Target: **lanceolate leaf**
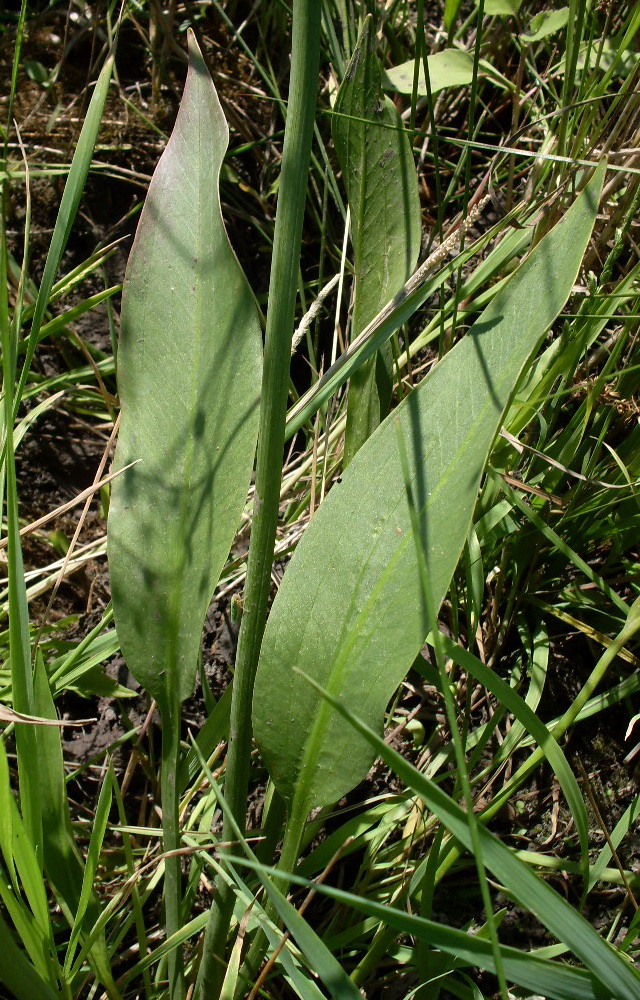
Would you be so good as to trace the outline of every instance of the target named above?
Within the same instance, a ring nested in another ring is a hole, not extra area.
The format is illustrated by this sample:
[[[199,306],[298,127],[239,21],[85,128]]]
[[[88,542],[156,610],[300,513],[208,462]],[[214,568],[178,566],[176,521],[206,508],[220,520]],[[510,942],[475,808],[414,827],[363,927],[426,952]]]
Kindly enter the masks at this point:
[[[256,440],[261,362],[260,329],[253,297],[228,240],[220,211],[218,177],[228,142],[228,129],[218,97],[195,40],[191,37],[189,72],[175,128],[152,179],[129,261],[124,287],[118,373],[122,417],[115,467],[139,461],[115,481],[109,519],[109,560],[117,632],[130,671],[164,708],[186,698],[193,686],[203,619],[239,521],[250,479]]]
[[[433,95],[447,88],[470,85],[473,78],[473,55],[463,50],[450,47],[427,57],[431,94]],[[385,89],[409,95],[413,93],[415,60],[410,60],[386,71],[384,81]],[[429,91],[425,79],[424,68],[420,65],[417,88],[418,96],[428,96]],[[487,71],[487,64],[481,60],[479,66],[479,75],[485,75]]]
[[[461,0],[445,0],[444,17],[444,24],[447,31],[450,31],[458,15],[461,4]]]
[[[376,37],[373,19],[370,15],[366,20],[335,104],[332,131],[335,148],[343,172],[351,215],[351,230],[354,255],[355,289],[351,339],[358,335],[402,286],[415,268],[420,248],[421,218],[417,176],[410,144],[399,114],[382,90],[382,71],[375,53]],[[355,372],[350,384],[345,452],[345,463],[351,460],[357,450],[388,412],[392,386],[392,360],[390,343]]]
[[[298,667],[351,707],[372,727],[380,728],[386,703],[419,651],[428,630],[422,605],[420,578],[397,442],[398,421],[410,455],[411,484],[429,569],[430,599],[438,609],[445,595],[469,529],[484,463],[521,371],[570,294],[594,221],[604,173],[603,164],[558,225],[543,239],[462,340],[369,439],[320,508],[295,553],[275,601],[264,637],[254,699],[255,734],[277,788],[298,813],[338,799],[364,776],[373,758],[368,742],[355,736],[314,690],[294,673]]]

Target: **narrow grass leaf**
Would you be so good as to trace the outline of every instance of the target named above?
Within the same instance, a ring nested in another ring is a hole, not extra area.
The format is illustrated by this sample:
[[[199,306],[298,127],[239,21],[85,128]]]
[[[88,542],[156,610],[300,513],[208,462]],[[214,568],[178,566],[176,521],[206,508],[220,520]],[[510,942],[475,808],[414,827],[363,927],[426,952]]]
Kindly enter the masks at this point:
[[[254,906],[252,913],[256,916],[273,952],[282,940],[282,931],[271,922],[252,893],[243,882],[236,870],[231,869],[231,874],[207,852],[202,859],[220,878],[224,879],[235,894],[237,899],[245,909],[253,902]],[[284,971],[285,976],[301,1000],[325,1000],[326,994],[321,991],[311,977],[314,973],[310,973],[302,967],[299,956],[287,944],[278,957],[278,961]],[[246,992],[253,986],[253,979],[248,977],[246,968],[240,967],[239,977],[243,977]],[[194,848],[198,845],[187,838],[185,838]],[[132,978],[127,972],[127,980]],[[191,921],[191,926],[195,925],[195,921]]]
[[[526,908],[581,960],[602,988],[598,995],[614,997],[618,1000],[637,1000],[640,989],[640,974],[568,903],[538,876],[494,835],[480,825],[477,829],[486,866],[499,879],[510,895]],[[337,699],[318,686],[311,677],[303,676],[342,718],[348,721],[404,782],[420,796],[428,807],[467,850],[471,850],[471,836],[465,811],[434,782],[427,778],[395,751],[376,733]]]
[[[612,848],[617,849],[623,840],[634,826],[640,813],[640,795],[637,795],[624,812],[609,835],[608,841],[603,847],[591,869],[587,889],[587,893],[591,890],[603,874],[612,856]]]
[[[528,519],[547,541],[551,542],[556,551],[560,552],[600,590],[626,616],[629,611],[629,606],[607,582],[552,528],[523,500],[519,494],[500,478],[500,484],[506,496]],[[497,478],[497,473],[491,468],[491,475]]]
[[[421,213],[417,177],[411,146],[398,111],[382,90],[382,70],[376,54],[376,32],[373,17],[368,15],[337,96],[332,121],[332,137],[345,182],[350,210],[355,280],[351,338],[355,338],[377,314],[384,304],[398,292],[414,270],[420,249]],[[349,389],[344,459],[345,466],[389,410],[393,381],[391,344],[387,342],[378,354],[369,359],[352,377]]]
[[[0,865],[0,898],[15,927],[21,941],[36,969],[43,977],[55,981],[55,964],[52,957],[55,947],[42,877],[15,803],[12,796],[10,804],[12,814],[13,856],[15,863],[15,872],[21,883],[9,884],[4,868]]]
[[[316,974],[332,996],[339,1000],[361,1000],[360,992],[317,934],[276,885],[257,862],[256,857],[232,814],[196,744],[192,744],[194,750],[199,757],[200,763],[232,828],[234,836],[241,845],[250,860],[250,864],[257,872],[264,889],[275,912],[291,933],[309,963],[310,969]]]
[[[485,247],[506,223],[506,216],[499,224],[488,231],[432,277],[428,277],[438,265],[429,259],[417,268],[400,293],[387,303],[361,334],[314,385],[310,387],[288,411],[285,436],[288,440],[306,421],[312,417],[332,394],[405,323],[413,316],[418,309],[462,267]],[[510,215],[510,219],[516,220],[522,213],[521,208],[515,208]]]
[[[4,871],[0,869],[0,898],[4,907],[16,930],[17,934],[38,974],[48,980],[55,981],[52,971],[47,937],[43,933],[37,922],[22,901],[15,894],[6,881]]]
[[[14,396],[16,369],[16,311],[13,324],[9,319],[6,225],[5,213],[0,210],[0,335],[2,359],[3,394],[2,416],[4,423],[3,431],[4,461],[0,461],[0,500],[6,487],[7,582],[9,654],[13,708],[23,715],[34,715],[34,700],[28,604],[21,544],[14,439],[15,415]],[[15,738],[18,764],[18,779],[22,816],[35,851],[41,861],[42,825],[37,777],[32,764],[37,757],[36,729],[27,725],[18,728]],[[4,206],[5,186],[0,182],[0,203]]]
[[[530,710],[535,713],[542,697],[549,663],[550,645],[549,637],[543,624],[539,623],[534,635],[530,636],[526,631],[523,623],[520,628],[523,643],[531,647],[530,654],[530,659],[527,666],[529,685],[524,701]],[[501,763],[509,757],[519,745],[525,734],[526,728],[520,718],[515,717],[494,757],[494,764]]]
[[[305,956],[310,967],[318,976],[334,1000],[361,1000],[361,993],[317,934],[286,898],[270,878],[265,875],[256,867],[268,897],[280,919],[290,932]]]
[[[101,787],[91,832],[79,901],[64,963],[65,973],[69,976],[76,945],[79,940],[84,920],[92,897],[94,879],[97,871],[101,853],[113,796],[114,773],[110,762]]]
[[[471,653],[460,646],[445,635],[440,635],[444,652],[473,677],[495,695],[501,705],[507,708],[531,735],[546,757],[557,778],[575,822],[579,837],[582,856],[582,873],[584,878],[588,880],[589,866],[589,824],[587,812],[579,786],[562,750],[547,727],[516,692],[492,670]]]
[[[0,847],[12,885],[17,886],[17,880],[12,848],[13,838],[13,827],[11,803],[13,799],[13,794],[9,769],[5,746],[4,738],[0,738]]]
[[[60,732],[52,727],[37,727],[39,792],[42,806],[43,832],[43,857],[49,878],[71,913],[75,914],[82,886],[82,864],[75,847],[71,830],[71,818],[67,795]],[[42,654],[37,651],[34,682],[36,712],[43,718],[57,720]]]
[[[38,341],[41,327],[49,302],[57,271],[73,225],[87,178],[109,89],[115,56],[109,55],[99,75],[76,146],[57,216],[42,279],[36,300],[31,328],[26,348],[26,354],[14,404],[16,412],[19,405]]]
[[[475,966],[495,972],[491,943],[477,934],[470,934],[407,912],[369,898],[327,885],[310,882],[300,876],[289,873],[289,879],[293,884],[316,888],[318,892],[379,921],[384,925],[396,928],[399,933],[411,935],[421,942],[455,957],[463,964]],[[530,990],[534,990],[553,1000],[612,1000],[611,995],[593,973],[539,957],[535,954],[501,944],[500,950],[506,975],[510,981]],[[268,868],[250,859],[220,855],[222,860],[247,867],[271,876],[283,875],[280,871]]]
[[[218,745],[228,739],[232,688],[230,684],[225,690],[197,735],[196,742],[201,755],[206,759],[210,756]],[[201,770],[198,754],[192,747],[181,763],[178,779],[180,791],[184,792],[188,785],[192,783]]]
[[[120,830],[125,857],[128,879],[131,883],[131,907],[126,919],[120,925],[121,941],[128,932],[128,925],[131,921],[135,926],[139,954],[146,955],[149,951],[149,944],[138,883],[138,873],[136,869],[131,836],[127,830],[123,829],[127,824],[126,812],[117,778],[114,774],[113,790],[119,818]],[[146,998],[152,997],[151,979],[148,970],[144,970],[142,974]],[[114,948],[113,937],[111,943]]]
[[[237,988],[238,978],[241,962],[241,955],[243,947],[243,936],[238,933],[232,949],[225,973],[219,1000],[233,1000]]]
[[[362,778],[373,760],[370,746],[350,733],[319,696],[294,673],[298,666],[347,703],[358,705],[360,715],[373,727],[380,727],[388,700],[425,641],[420,577],[397,445],[396,418],[410,446],[410,475],[429,568],[430,599],[435,609],[441,604],[468,533],[484,463],[522,369],[571,292],[594,221],[604,174],[602,164],[567,214],[539,244],[458,345],[434,369],[367,441],[316,515],[295,552],[273,606],[264,636],[254,698],[255,736],[278,791],[300,811],[337,800]]]
[[[82,930],[88,932],[99,917],[100,905],[90,882],[88,899],[84,897],[84,866],[74,841],[66,783],[60,731],[53,727],[41,726],[37,728],[39,786],[42,808],[43,832],[43,858],[46,872],[70,925],[79,924]],[[58,721],[42,655],[39,650],[36,656],[34,684],[36,710],[42,717]],[[90,959],[102,984],[111,987],[113,983],[105,940],[103,935],[97,939],[91,950]],[[78,919],[83,901],[84,911]]]
[[[34,846],[12,795],[8,804],[11,812],[10,824],[12,836],[11,848],[12,856],[9,867],[13,867],[19,879],[24,896],[38,927],[39,932],[46,937],[51,934],[51,927],[48,903],[41,870]],[[2,843],[3,851],[10,846]]]
[[[16,944],[9,928],[0,914],[0,982],[9,989],[18,1000],[59,1000],[60,996],[59,992],[53,989],[38,972]]]

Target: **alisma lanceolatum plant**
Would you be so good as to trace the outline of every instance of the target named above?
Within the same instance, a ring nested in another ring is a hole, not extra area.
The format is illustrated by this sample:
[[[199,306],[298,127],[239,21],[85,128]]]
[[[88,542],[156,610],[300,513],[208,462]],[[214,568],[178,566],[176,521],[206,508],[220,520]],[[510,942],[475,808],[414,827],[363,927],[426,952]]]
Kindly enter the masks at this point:
[[[449,586],[469,531],[485,463],[522,372],[572,292],[598,209],[605,164],[584,175],[581,191],[558,222],[500,288],[471,328],[388,417],[393,356],[387,343],[374,353],[365,343],[353,372],[346,428],[348,465],[311,522],[289,564],[267,621],[267,607],[280,489],[291,342],[318,67],[320,5],[310,0],[294,2],[292,66],[262,366],[259,318],[251,291],[229,244],[220,212],[219,177],[229,132],[211,79],[193,36],[189,38],[189,72],[176,126],[152,180],[127,269],[123,298],[118,380],[122,415],[115,469],[131,466],[114,482],[109,519],[109,557],[115,617],[121,647],[131,672],[156,700],[162,719],[162,796],[167,936],[178,935],[188,915],[181,911],[179,785],[181,705],[194,686],[203,621],[240,520],[251,477],[259,429],[253,526],[232,701],[223,840],[234,841],[243,835],[252,735],[287,814],[278,878],[262,873],[273,915],[293,920],[283,893],[296,864],[310,811],[335,802],[364,776],[376,752],[391,753],[379,739],[386,704],[418,655]],[[387,341],[424,299],[403,289],[416,265],[420,242],[420,209],[411,146],[398,113],[383,94],[373,21],[367,18],[334,106],[333,138],[349,202],[355,283],[352,332],[357,337],[395,295],[384,319]],[[407,765],[406,779],[462,845],[482,852],[485,866],[576,953],[587,971],[561,966],[549,996],[637,997],[640,978],[566,902],[482,827],[470,839],[461,808]],[[233,880],[223,872],[215,887],[197,988],[202,1000],[220,996],[235,896]],[[479,942],[472,960],[531,990],[537,975],[553,979],[552,963],[540,959],[535,969],[496,943]],[[170,1000],[181,1000],[185,993],[182,956],[177,941],[168,958]],[[402,928],[447,950],[428,920]],[[247,967],[256,969],[267,941],[257,932]],[[332,967],[346,996],[358,991]],[[563,769],[569,796],[579,795]],[[554,741],[546,750],[564,759]],[[465,956],[463,934],[454,946]],[[355,707],[357,720],[343,715]]]

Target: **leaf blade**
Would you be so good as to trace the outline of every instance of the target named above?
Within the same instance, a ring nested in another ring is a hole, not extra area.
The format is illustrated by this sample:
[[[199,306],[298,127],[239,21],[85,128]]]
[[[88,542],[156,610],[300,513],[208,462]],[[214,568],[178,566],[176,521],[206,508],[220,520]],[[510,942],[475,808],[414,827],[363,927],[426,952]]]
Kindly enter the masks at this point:
[[[347,704],[357,704],[360,717],[378,729],[387,701],[415,658],[426,634],[419,575],[393,421],[389,417],[367,442],[319,510],[298,547],[275,600],[264,637],[254,696],[255,737],[281,795],[301,810],[337,800],[364,775],[373,758],[366,741],[355,741],[312,690],[293,673],[298,666]],[[574,205],[492,301],[470,332],[392,414],[413,446],[410,471],[430,566],[431,601],[439,609],[468,532],[483,466],[506,405],[524,365],[571,292],[594,221],[604,170],[602,164]]]
[[[109,554],[116,626],[128,668],[165,709],[188,696],[193,684],[203,619],[236,530],[247,494],[255,450],[261,361],[260,328],[254,299],[229,242],[221,215],[218,181],[229,133],[218,97],[195,40],[191,38],[189,74],[174,131],[152,179],[125,277],[119,369],[122,420],[115,464],[120,469],[136,457],[143,461],[115,480],[109,518]]]
[[[350,210],[355,280],[351,340],[355,339],[380,310],[401,288],[415,268],[420,248],[421,232],[421,215],[417,176],[410,143],[397,109],[383,93],[382,70],[376,54],[376,35],[373,18],[370,14],[366,19],[336,99],[332,124],[332,137],[345,182]],[[393,379],[391,346],[387,343],[354,374],[349,390],[344,461],[346,465],[389,410]]]

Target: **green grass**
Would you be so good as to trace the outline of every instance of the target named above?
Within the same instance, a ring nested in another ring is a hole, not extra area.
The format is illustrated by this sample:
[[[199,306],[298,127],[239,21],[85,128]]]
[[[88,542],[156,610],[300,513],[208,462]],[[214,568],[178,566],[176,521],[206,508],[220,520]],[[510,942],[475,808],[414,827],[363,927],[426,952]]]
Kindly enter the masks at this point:
[[[65,5],[24,5],[2,24],[7,88],[0,169],[0,330],[2,351],[0,612],[0,994],[19,998],[188,998],[461,997],[630,998],[639,994],[636,823],[640,806],[623,736],[638,707],[639,295],[637,117],[640,17],[635,3],[366,4],[340,0],[298,0],[287,6],[226,1],[204,6],[134,3],[66,21]],[[131,233],[184,86],[187,29],[198,37],[230,129],[229,151],[204,67],[192,46],[193,88],[183,101],[188,121],[164,162],[166,199],[151,193],[121,297],[116,221]],[[200,633],[211,597],[240,627],[233,676],[226,690],[200,683],[214,655]],[[122,721],[117,738],[72,761],[67,727],[108,708]],[[81,441],[91,443],[82,488],[47,471],[43,446],[54,430],[59,463]],[[85,221],[97,215],[107,175],[118,211],[87,245]],[[74,50],[86,61],[87,98],[68,108]],[[105,670],[119,653],[142,687],[137,694]],[[218,153],[222,217],[251,289],[244,285],[216,217]],[[260,413],[257,335],[266,330]],[[105,574],[108,512],[113,608]],[[122,443],[109,477],[121,402]],[[152,711],[157,704],[165,727],[161,746]],[[73,144],[58,139],[57,127],[74,129]],[[64,29],[68,50],[46,39]]]

